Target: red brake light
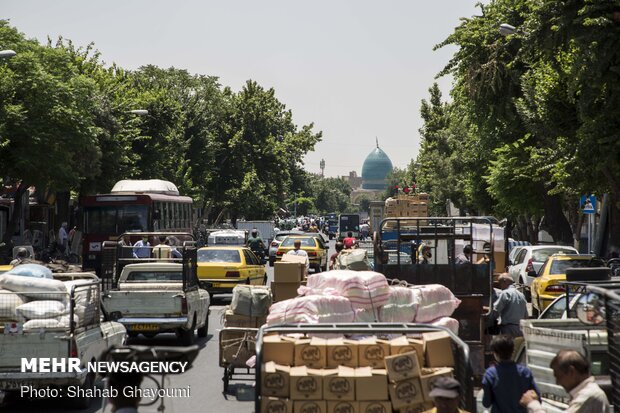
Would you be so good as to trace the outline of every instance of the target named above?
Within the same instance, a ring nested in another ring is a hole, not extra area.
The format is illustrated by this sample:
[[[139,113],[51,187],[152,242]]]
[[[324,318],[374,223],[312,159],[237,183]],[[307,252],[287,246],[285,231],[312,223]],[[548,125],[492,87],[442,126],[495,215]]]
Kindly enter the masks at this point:
[[[531,271],[535,271],[533,265],[532,259],[530,258],[526,266],[526,273]]]
[[[75,340],[76,339],[72,339],[70,343],[70,357],[72,358],[76,358],[78,357],[77,344]]]
[[[280,256],[283,255],[283,251],[278,251],[277,250],[276,255]]]
[[[184,297],[182,297],[181,300],[181,310],[182,314],[187,314],[188,312],[187,299]]]
[[[317,253],[313,251],[309,251],[307,252],[308,256],[316,257],[317,255]]]
[[[545,290],[546,292],[557,293],[564,293],[565,291],[565,287],[561,285],[548,285]]]
[[[239,271],[227,271],[225,275],[226,277],[239,278],[240,276],[240,275]]]

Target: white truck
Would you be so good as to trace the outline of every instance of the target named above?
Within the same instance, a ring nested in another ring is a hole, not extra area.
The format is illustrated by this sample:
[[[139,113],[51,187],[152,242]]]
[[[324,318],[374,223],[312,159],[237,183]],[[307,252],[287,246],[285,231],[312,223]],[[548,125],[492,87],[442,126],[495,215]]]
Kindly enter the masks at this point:
[[[92,389],[97,378],[95,373],[88,373],[84,367],[90,362],[97,361],[112,347],[124,344],[127,330],[118,322],[102,321],[100,314],[100,298],[101,290],[100,281],[93,273],[65,273],[53,275],[56,282],[65,281],[66,292],[35,292],[26,288],[22,291],[5,289],[0,291],[0,321],[4,331],[0,335],[0,391],[4,393],[4,400],[22,397],[23,388],[34,391],[49,388],[61,390],[71,387],[82,389]],[[25,359],[37,363],[44,359],[57,359],[80,358],[80,372],[70,371],[63,371],[36,372],[29,368],[24,369],[22,362]],[[91,399],[86,392],[78,392],[82,397],[71,398],[70,403],[77,408],[89,407]]]
[[[207,337],[210,300],[208,291],[199,288],[195,271],[184,271],[182,263],[152,262],[126,264],[123,268],[115,288],[105,291],[103,295],[103,308],[107,318],[117,321],[125,326],[130,337],[142,334],[147,337],[153,337],[158,333],[175,332],[183,345],[190,345],[194,342],[196,328],[199,337]]]
[[[237,230],[245,230],[249,235],[253,229],[257,229],[260,237],[262,239],[265,246],[265,255],[269,256],[268,255],[268,250],[269,246],[275,235],[275,223],[272,221],[237,221]]]
[[[517,360],[521,363],[526,363],[531,370],[542,395],[543,405],[549,412],[562,412],[566,410],[569,400],[569,396],[561,386],[557,385],[552,370],[549,366],[551,361],[558,351],[562,349],[574,349],[580,352],[590,361],[592,373],[598,383],[610,397],[611,383],[609,375],[609,355],[607,343],[607,332],[604,326],[596,326],[586,325],[575,319],[535,319],[533,320],[522,320],[521,325],[524,335],[524,348],[517,352]]]

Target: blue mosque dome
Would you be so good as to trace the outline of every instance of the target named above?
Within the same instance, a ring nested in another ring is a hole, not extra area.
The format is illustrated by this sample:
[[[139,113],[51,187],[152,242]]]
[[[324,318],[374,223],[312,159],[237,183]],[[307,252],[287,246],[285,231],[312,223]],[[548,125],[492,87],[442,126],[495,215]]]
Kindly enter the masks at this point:
[[[379,148],[378,143],[377,142],[377,147],[369,154],[363,164],[362,171],[362,189],[375,190],[383,190],[387,188],[387,183],[386,179],[389,173],[394,169],[391,161],[385,152]]]

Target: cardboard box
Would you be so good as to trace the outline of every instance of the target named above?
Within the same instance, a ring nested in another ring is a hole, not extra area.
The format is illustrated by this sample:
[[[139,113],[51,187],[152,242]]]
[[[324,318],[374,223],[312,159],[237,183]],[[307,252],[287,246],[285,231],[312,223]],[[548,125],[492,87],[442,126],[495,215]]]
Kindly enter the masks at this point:
[[[290,398],[293,400],[323,400],[323,375],[325,374],[323,370],[310,369],[305,366],[290,367]]]
[[[316,400],[310,400],[306,401],[293,401],[293,407],[294,413],[327,413],[327,405],[326,401],[320,400],[322,401]]]
[[[355,390],[356,376],[354,368],[344,366],[340,366],[336,369],[332,369],[324,370],[326,373],[323,378],[323,398],[326,400],[346,400],[351,401],[355,400],[356,391]]]
[[[277,261],[274,266],[274,283],[298,283],[302,281],[305,275],[306,270],[305,263],[294,262],[286,261]],[[285,255],[282,257],[288,257],[301,258],[296,256],[290,255]]]
[[[279,365],[273,362],[266,362],[263,366],[261,381],[261,394],[264,396],[271,396],[283,398],[288,398],[290,394],[290,367]]]
[[[390,340],[390,355],[394,355],[401,354],[412,351],[416,351],[418,356],[418,360],[420,367],[424,366],[424,344],[423,340],[415,339],[405,336],[401,336]]]
[[[433,384],[436,379],[440,377],[453,377],[453,369],[446,367],[442,367],[440,368],[425,368],[421,369],[420,381],[425,401],[432,402],[432,398],[428,395],[432,389]]]
[[[424,333],[423,336],[425,351],[425,355],[426,367],[454,367],[455,363],[452,346],[452,341],[449,334],[442,331],[436,332]]]
[[[392,406],[390,400],[386,401],[361,401],[359,404],[359,413],[392,413]]]
[[[327,413],[358,413],[359,409],[359,403],[355,401],[327,401]]]
[[[231,309],[227,309],[224,316],[224,326],[227,327],[252,328],[257,328],[257,317],[254,317],[243,315],[234,314]]]
[[[294,366],[305,366],[317,369],[326,367],[326,339],[315,337],[310,338],[303,338],[295,340],[294,353]]]
[[[364,401],[359,403],[360,407],[359,408],[359,413],[392,413],[392,407],[390,401]]]
[[[433,408],[435,404],[431,403],[425,402],[423,403],[419,403],[402,407],[397,411],[400,413],[423,413]]]
[[[297,289],[300,287],[301,283],[298,282],[294,283],[276,283],[272,282],[270,286],[272,291],[273,301],[276,302],[282,301],[297,297],[298,295]]]
[[[284,399],[269,397],[263,397],[261,401],[261,413],[293,413],[293,402],[288,399]]]
[[[356,400],[363,401],[380,401],[389,400],[387,372],[385,369],[374,369],[371,367],[360,367],[355,370],[355,374]]]
[[[295,339],[290,338],[285,336],[281,336],[276,334],[277,335],[267,335],[263,337],[262,350],[262,356],[263,362],[272,361],[279,365],[294,366],[294,355]]]
[[[358,354],[357,343],[356,341],[339,338],[335,338],[331,339],[328,339],[326,345],[326,363],[327,368],[336,368],[339,366],[346,366],[354,368],[358,366]]]
[[[378,368],[385,368],[384,358],[390,355],[390,348],[389,341],[378,339],[375,337],[368,337],[358,341],[357,347],[358,349],[358,365],[361,367],[366,367],[368,366]]]
[[[389,389],[390,397],[392,404],[394,410],[398,410],[408,405],[413,405],[420,404],[424,402],[420,381],[418,377],[414,377],[409,379],[390,384]]]
[[[415,351],[404,353],[392,356],[386,357],[385,362],[390,382],[396,382],[414,377],[419,377],[421,367],[418,362],[418,357]]]
[[[233,331],[225,329],[220,330],[220,359],[226,363],[234,363],[240,361],[246,362],[245,361],[255,354],[255,335],[250,335],[243,331]]]

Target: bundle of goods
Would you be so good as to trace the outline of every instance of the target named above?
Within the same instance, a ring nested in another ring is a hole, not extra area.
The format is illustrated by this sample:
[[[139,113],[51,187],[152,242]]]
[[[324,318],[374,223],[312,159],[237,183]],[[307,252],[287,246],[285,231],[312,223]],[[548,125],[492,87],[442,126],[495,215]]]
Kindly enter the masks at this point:
[[[369,271],[334,270],[308,276],[307,285],[298,287],[299,297],[279,302],[272,306],[267,320],[269,325],[285,323],[329,323],[358,322],[429,323],[445,327],[458,334],[459,322],[450,317],[460,302],[447,287],[437,284],[418,286],[389,286],[384,274]]]
[[[307,295],[275,303],[271,306],[267,320],[267,325],[311,323],[309,324],[324,323],[343,323],[354,322],[355,314],[350,302],[347,298],[336,295]]]
[[[254,328],[258,328],[264,324],[272,302],[272,297],[270,289],[266,286],[244,285],[236,285],[233,290],[233,294],[231,304],[225,311],[224,316],[224,327]]]
[[[23,323],[23,331],[44,328],[66,328],[70,326],[69,316],[71,305],[69,297],[74,286],[93,284],[85,280],[64,282],[54,279],[50,270],[45,267],[35,264],[26,264],[17,266],[8,272],[0,275],[0,320]],[[98,290],[88,287],[86,288],[79,288],[74,292],[75,302],[73,320],[77,326],[81,320],[83,324],[93,322],[95,317],[98,313]]]
[[[435,379],[442,376],[452,377],[455,364],[454,350],[450,336],[444,332],[419,333],[417,338],[410,338],[402,335],[392,340],[384,340],[371,336],[358,341],[339,338],[326,340],[315,337],[302,337],[296,338],[277,334],[264,336],[262,344],[262,370],[260,387],[261,401],[261,411],[272,413],[276,411],[283,413],[301,412],[334,413],[342,411],[368,413],[400,411],[421,412],[432,407],[429,392]]]

